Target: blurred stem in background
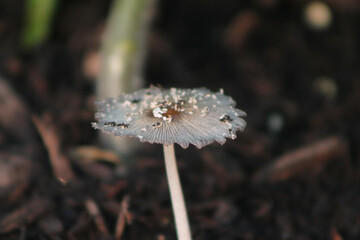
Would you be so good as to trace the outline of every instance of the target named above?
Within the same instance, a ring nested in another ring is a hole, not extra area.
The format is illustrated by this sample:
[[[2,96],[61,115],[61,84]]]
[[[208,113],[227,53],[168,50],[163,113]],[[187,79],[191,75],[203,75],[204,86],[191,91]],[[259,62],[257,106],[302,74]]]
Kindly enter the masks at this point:
[[[52,22],[53,16],[56,10],[59,0],[26,0],[25,5],[25,19],[24,26],[22,31],[21,40],[21,45],[23,49],[28,50],[32,49],[41,45],[45,41],[48,36],[51,29]]]
[[[115,97],[123,93],[128,93],[144,86],[143,71],[142,67],[145,55],[145,42],[149,26],[153,13],[155,0],[114,0],[107,23],[105,33],[100,52],[101,59],[99,76],[97,80],[97,99],[103,99],[109,97]],[[122,155],[129,155],[137,148],[138,141],[126,138],[115,138],[109,135],[100,133],[100,138],[103,145],[113,150]]]

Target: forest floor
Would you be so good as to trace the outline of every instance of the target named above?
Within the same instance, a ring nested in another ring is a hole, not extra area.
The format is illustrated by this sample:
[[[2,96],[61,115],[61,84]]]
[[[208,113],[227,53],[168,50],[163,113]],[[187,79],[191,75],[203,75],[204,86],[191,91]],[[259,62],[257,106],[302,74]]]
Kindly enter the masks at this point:
[[[159,1],[147,42],[147,54],[144,72],[146,83],[168,87],[196,88],[204,86],[216,92],[220,87],[237,102],[237,107],[247,112],[247,128],[234,140],[228,140],[223,146],[212,144],[202,149],[176,147],[179,168],[194,240],[273,239],[309,240],[314,239],[360,239],[360,106],[360,33],[360,5],[358,1],[328,0],[333,19],[331,25],[325,30],[313,30],[303,18],[306,1],[234,1],[165,1]],[[101,0],[62,0],[57,10],[51,34],[46,43],[30,52],[23,52],[18,45],[23,19],[23,1],[3,0],[0,4],[0,239],[13,240],[47,239],[94,240],[102,239],[157,240],[176,239],[161,146],[144,143],[131,158],[120,157],[100,146],[96,131],[89,124],[94,121],[95,82],[98,66],[98,51],[110,2]]]

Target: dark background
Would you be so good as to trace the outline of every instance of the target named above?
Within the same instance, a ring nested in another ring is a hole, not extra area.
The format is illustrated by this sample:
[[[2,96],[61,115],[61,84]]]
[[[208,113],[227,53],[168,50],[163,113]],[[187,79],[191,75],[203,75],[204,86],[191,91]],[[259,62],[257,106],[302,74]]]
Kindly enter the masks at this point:
[[[147,41],[147,53],[144,70],[146,86],[152,84],[167,87],[195,88],[204,86],[216,92],[220,87],[237,102],[237,107],[247,112],[247,128],[234,141],[230,140],[223,146],[213,144],[200,150],[190,146],[187,150],[177,148],[178,161],[194,239],[331,239],[360,239],[360,190],[358,186],[360,175],[359,147],[360,55],[359,46],[360,2],[356,0],[325,0],[331,11],[332,21],[328,27],[321,30],[313,28],[303,17],[310,0],[259,0],[249,1],[227,0],[167,1],[163,0],[158,2]],[[24,20],[23,1],[1,0],[0,5],[0,115],[0,239],[112,239],[121,202],[127,203],[131,224],[126,224],[122,239],[175,239],[175,232],[160,146],[147,144],[136,155],[132,165],[116,164],[107,160],[99,146],[96,133],[89,123],[94,120],[95,81],[98,63],[98,51],[111,1],[99,0],[62,0],[55,14],[50,35],[46,42],[38,48],[25,52],[18,46]],[[54,152],[68,160],[75,179],[64,185],[55,177],[48,152]],[[90,199],[95,203],[101,213],[105,230],[93,219],[85,202]],[[100,160],[85,154],[76,154],[83,145],[92,146],[85,151],[100,155]],[[42,125],[48,130],[40,131]]]

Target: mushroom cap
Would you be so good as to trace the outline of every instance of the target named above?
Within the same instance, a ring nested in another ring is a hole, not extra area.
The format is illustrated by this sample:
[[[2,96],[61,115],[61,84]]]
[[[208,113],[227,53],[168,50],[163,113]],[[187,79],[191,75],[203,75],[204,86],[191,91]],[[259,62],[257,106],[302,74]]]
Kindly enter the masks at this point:
[[[227,138],[236,139],[236,131],[243,131],[246,125],[244,118],[247,114],[243,111],[235,108],[235,103],[232,98],[224,95],[222,89],[218,92],[214,93],[205,88],[189,89],[162,89],[155,87],[149,87],[151,88],[139,90],[130,94],[123,94],[116,98],[109,98],[105,100],[96,102],[98,111],[95,115],[97,122],[92,123],[93,127],[115,136],[127,136],[139,138],[141,142],[157,143],[166,145],[170,145],[176,143],[186,149],[191,143],[199,149],[215,141],[224,144]]]

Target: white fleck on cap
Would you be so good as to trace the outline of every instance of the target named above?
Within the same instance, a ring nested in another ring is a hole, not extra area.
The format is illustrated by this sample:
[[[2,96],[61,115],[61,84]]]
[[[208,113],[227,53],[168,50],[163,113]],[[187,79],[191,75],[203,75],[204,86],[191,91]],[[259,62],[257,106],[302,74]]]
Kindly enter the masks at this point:
[[[156,143],[168,145],[176,143],[186,148],[191,144],[195,145],[198,149],[215,141],[224,144],[227,138],[236,139],[236,131],[241,131],[246,127],[246,122],[242,117],[247,116],[244,111],[234,108],[235,104],[231,97],[225,96],[222,90],[216,93],[211,92],[207,89],[203,88],[193,89],[162,89],[155,87],[148,88],[137,91],[131,94],[125,94],[121,95],[117,98],[109,98],[105,100],[97,102],[98,111],[95,116],[98,122],[92,124],[93,127],[116,136],[124,136],[137,137],[143,142]]]

